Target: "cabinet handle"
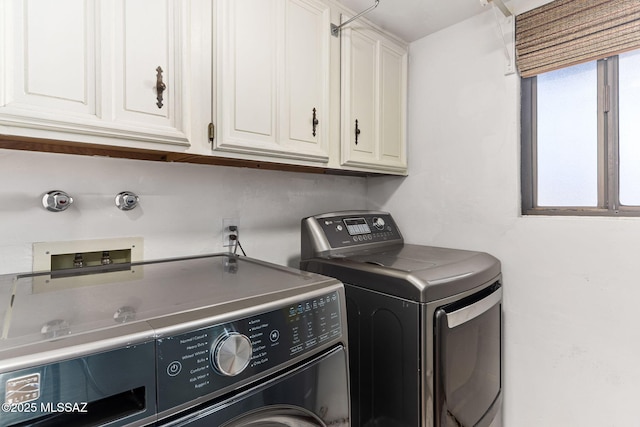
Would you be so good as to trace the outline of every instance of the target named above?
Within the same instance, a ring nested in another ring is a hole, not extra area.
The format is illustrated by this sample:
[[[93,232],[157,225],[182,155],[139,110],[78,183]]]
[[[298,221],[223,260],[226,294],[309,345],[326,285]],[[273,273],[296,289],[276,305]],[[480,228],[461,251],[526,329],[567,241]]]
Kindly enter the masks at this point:
[[[358,121],[356,118],[355,123],[355,143],[357,146],[358,142],[358,138],[361,132],[361,131],[358,126]]]
[[[319,122],[319,121],[316,116],[316,108],[313,108],[312,127],[312,134],[315,138],[316,134],[316,127],[318,126]]]
[[[166,88],[165,82],[164,84],[163,81],[163,77],[162,75],[163,71],[162,69],[159,65],[156,69],[157,73],[156,89],[157,93],[157,101],[156,106],[157,104],[158,108],[162,108],[163,106],[163,93]]]

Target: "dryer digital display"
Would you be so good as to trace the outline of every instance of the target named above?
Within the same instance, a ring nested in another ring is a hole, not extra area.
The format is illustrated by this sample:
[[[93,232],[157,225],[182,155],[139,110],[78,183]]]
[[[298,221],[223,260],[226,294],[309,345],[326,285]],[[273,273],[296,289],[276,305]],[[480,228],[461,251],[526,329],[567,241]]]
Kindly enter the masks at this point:
[[[346,218],[343,220],[347,228],[348,233],[351,235],[370,234],[371,232],[370,228],[365,219],[366,218]]]

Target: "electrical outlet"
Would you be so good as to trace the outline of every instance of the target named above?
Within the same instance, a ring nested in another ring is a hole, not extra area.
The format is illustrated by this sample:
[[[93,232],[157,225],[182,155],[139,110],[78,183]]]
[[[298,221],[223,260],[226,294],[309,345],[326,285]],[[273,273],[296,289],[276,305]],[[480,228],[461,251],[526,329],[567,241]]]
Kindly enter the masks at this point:
[[[223,247],[231,249],[235,246],[236,242],[229,237],[233,235],[237,238],[239,237],[239,220],[236,218],[225,218],[222,225],[224,230],[222,231],[223,237]]]

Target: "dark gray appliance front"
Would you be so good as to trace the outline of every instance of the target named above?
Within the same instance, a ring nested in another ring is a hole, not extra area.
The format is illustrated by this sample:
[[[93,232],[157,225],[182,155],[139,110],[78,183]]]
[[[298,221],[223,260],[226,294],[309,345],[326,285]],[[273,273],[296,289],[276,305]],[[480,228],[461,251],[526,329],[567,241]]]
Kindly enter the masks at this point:
[[[344,347],[340,346],[262,381],[256,385],[239,389],[238,391],[207,403],[185,415],[167,421],[161,425],[167,427],[249,427],[253,426],[286,427],[347,427],[351,425],[349,419],[349,397],[347,363],[347,355]]]
[[[254,312],[228,322],[223,322],[157,339],[158,389],[158,412],[169,414],[176,408],[200,401],[207,395],[212,400],[256,381],[264,381],[265,377],[290,368],[294,365],[341,344],[343,335],[343,293],[335,286],[308,296],[272,310]],[[346,364],[345,369],[335,370],[339,379],[342,374],[343,384],[347,384]],[[348,412],[339,415],[348,419]],[[336,392],[344,388],[339,386]]]
[[[302,219],[302,269],[337,278],[344,283],[347,303],[353,426],[417,427],[501,426],[502,380],[501,314],[502,288],[499,261],[487,253],[406,244],[391,215],[384,212],[351,211],[324,214]]]
[[[354,402],[352,406],[352,418],[354,426],[420,426],[420,392],[421,308],[420,304],[395,297],[373,292],[357,286],[345,285],[347,300],[347,321],[349,333],[351,385]]]
[[[111,426],[140,426],[154,420],[156,412],[154,348],[152,341],[116,349],[12,371],[0,373],[0,396],[4,396],[2,410],[0,414],[0,426]]]
[[[349,384],[345,294],[343,285],[338,280],[297,271],[295,275],[307,275],[307,285],[287,292],[234,302],[235,310],[221,312],[214,308],[176,314],[174,319],[153,319],[148,322],[156,330],[158,426],[292,426],[301,427],[350,426]],[[237,275],[244,265],[239,265]]]
[[[82,273],[57,277],[48,273],[0,275],[0,388],[3,399],[0,426],[55,426],[136,427],[151,425],[261,425],[257,420],[300,426],[349,425],[348,356],[345,297],[343,283],[331,278],[230,254],[213,255],[131,264],[129,274],[96,276]]]

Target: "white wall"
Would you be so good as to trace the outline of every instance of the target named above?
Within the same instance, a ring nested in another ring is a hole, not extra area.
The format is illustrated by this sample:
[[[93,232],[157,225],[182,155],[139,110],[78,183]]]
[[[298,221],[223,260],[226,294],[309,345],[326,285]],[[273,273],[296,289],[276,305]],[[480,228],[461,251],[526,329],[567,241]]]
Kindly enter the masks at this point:
[[[411,44],[409,110],[409,178],[373,178],[368,185],[369,207],[393,212],[408,242],[479,250],[492,253],[502,260],[505,289],[505,406],[504,423],[506,427],[584,427],[639,426],[637,400],[640,395],[640,332],[637,306],[640,296],[638,268],[640,219],[592,218],[523,217],[519,215],[519,84],[517,75],[504,76],[504,56],[493,13],[488,12]]]
[[[241,244],[249,256],[281,264],[298,266],[300,241],[300,220],[305,216],[330,211],[365,207],[366,182],[364,178],[295,173],[214,166],[154,162],[0,150],[0,252],[0,274],[32,270],[32,242],[79,240],[135,236],[144,237],[144,258],[149,260],[171,257],[222,252],[222,218],[239,218]],[[74,197],[75,203],[65,212],[49,212],[41,206],[41,197],[45,192],[57,189],[65,191]],[[140,207],[128,212],[119,211],[114,204],[115,195],[122,190],[132,190],[140,196]]]

